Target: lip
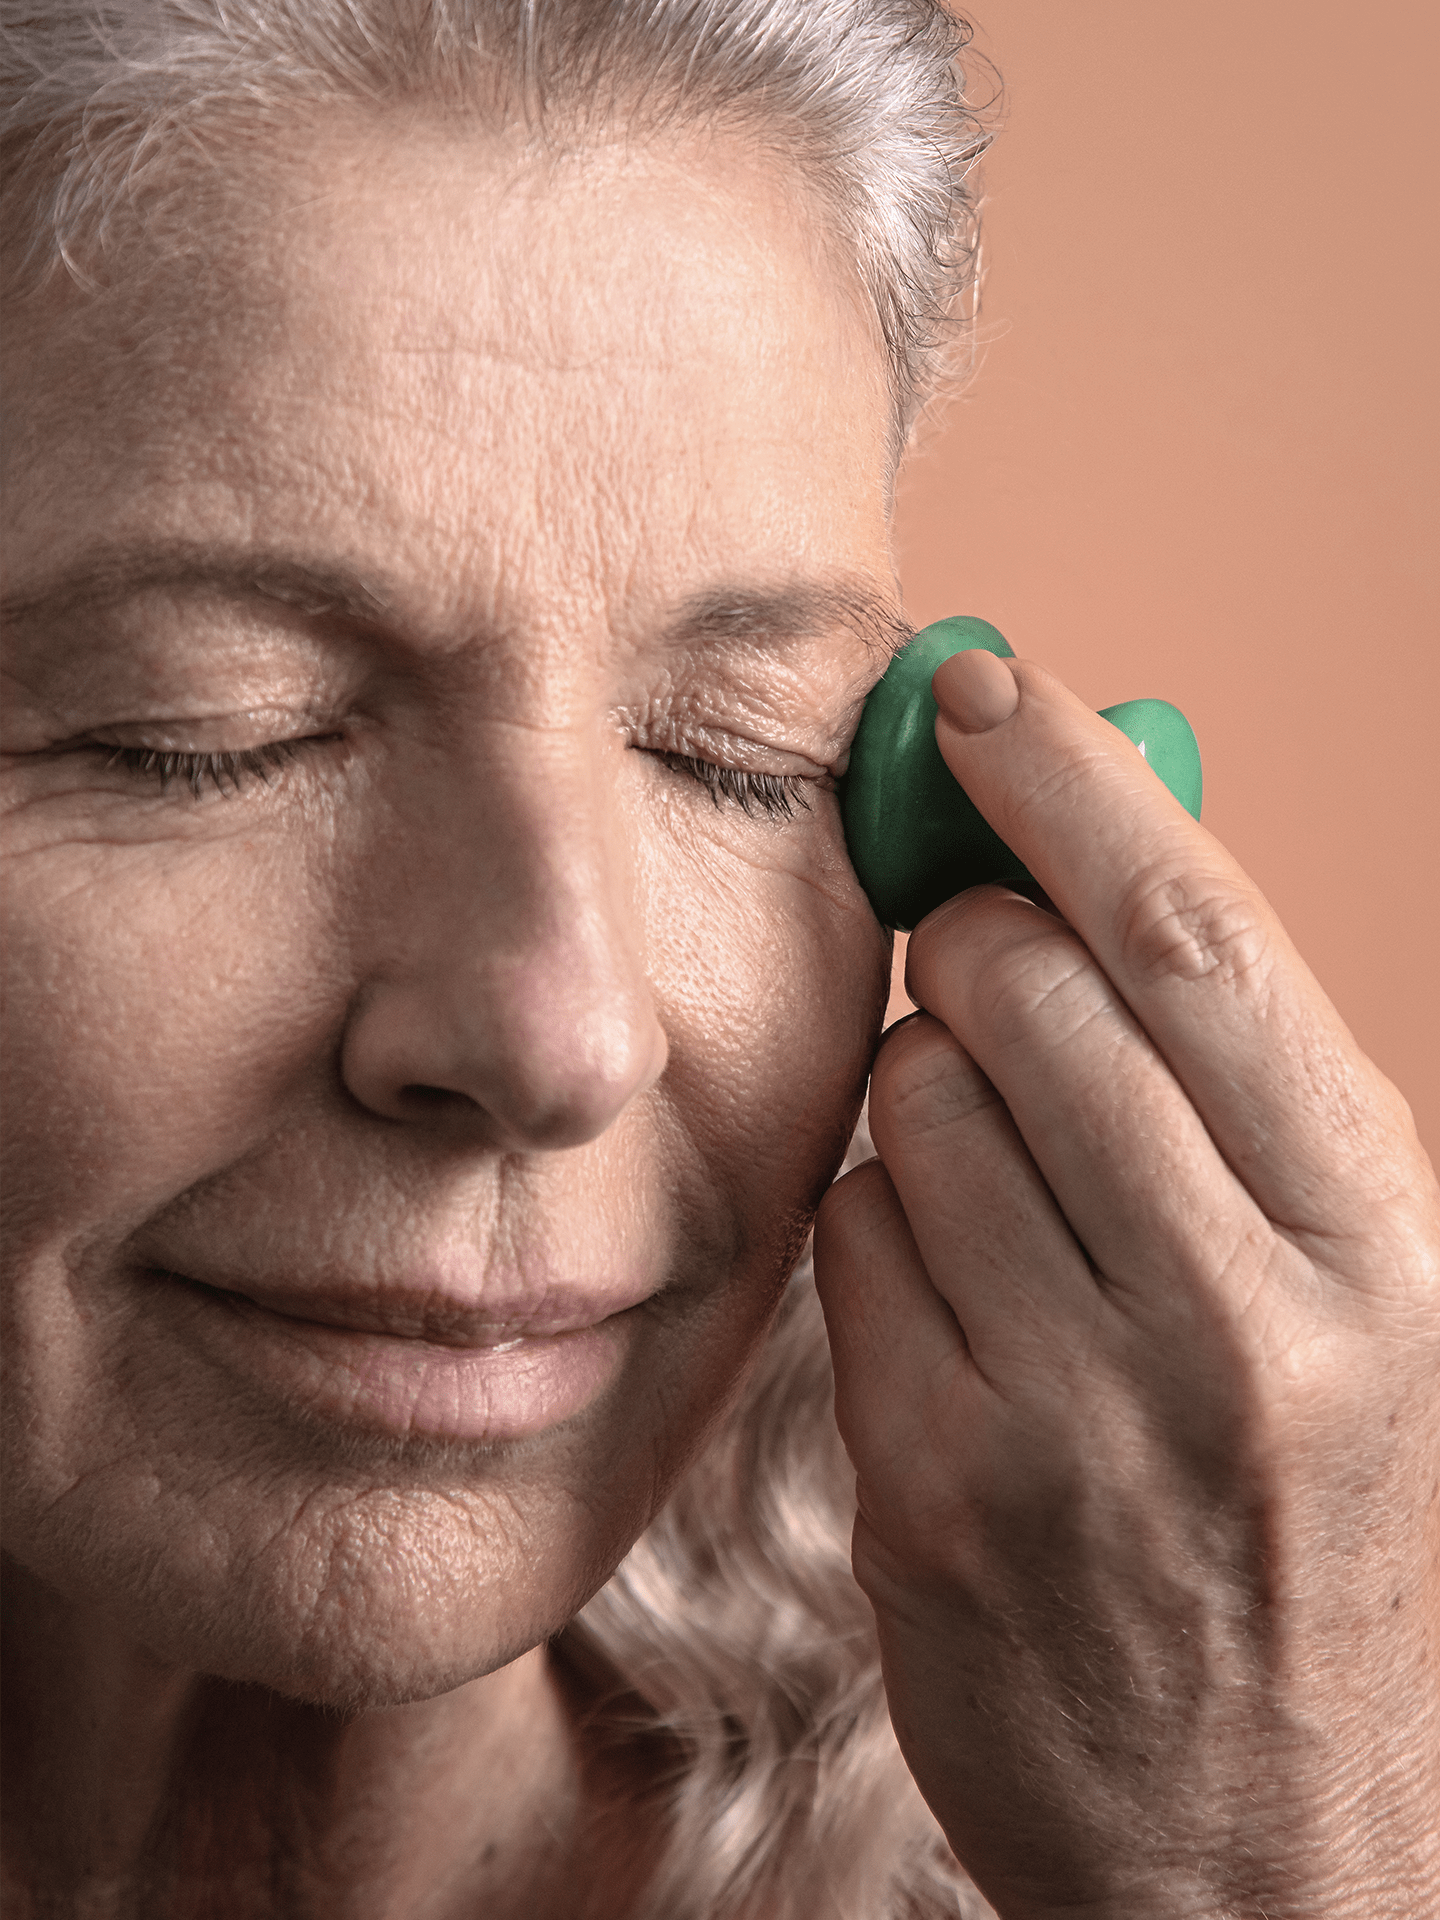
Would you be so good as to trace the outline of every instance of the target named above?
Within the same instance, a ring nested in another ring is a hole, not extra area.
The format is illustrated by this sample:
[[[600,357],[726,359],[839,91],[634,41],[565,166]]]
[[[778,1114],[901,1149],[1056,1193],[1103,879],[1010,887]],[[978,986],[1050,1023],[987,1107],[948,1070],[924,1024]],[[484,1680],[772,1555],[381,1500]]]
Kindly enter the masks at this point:
[[[335,1422],[393,1436],[495,1443],[530,1438],[577,1416],[614,1380],[632,1340],[634,1311],[654,1289],[552,1286],[477,1300],[445,1288],[393,1286],[387,1288],[299,1287],[270,1282],[218,1283],[153,1268],[152,1277],[183,1289],[201,1308],[192,1325],[213,1358],[259,1385]]]
[[[650,1287],[628,1289],[568,1287],[561,1285],[479,1299],[442,1286],[411,1285],[353,1288],[329,1286],[297,1287],[268,1282],[188,1282],[216,1295],[250,1304],[287,1320],[345,1331],[420,1341],[460,1349],[492,1349],[519,1339],[550,1337],[585,1330],[641,1303],[653,1291]]]

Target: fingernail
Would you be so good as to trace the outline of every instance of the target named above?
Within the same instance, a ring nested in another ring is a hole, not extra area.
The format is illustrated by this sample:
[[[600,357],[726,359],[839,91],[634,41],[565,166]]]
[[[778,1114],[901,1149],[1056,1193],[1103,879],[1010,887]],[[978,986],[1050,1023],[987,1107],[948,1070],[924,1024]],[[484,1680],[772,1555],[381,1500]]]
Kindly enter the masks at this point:
[[[986,732],[1010,717],[1019,705],[1019,690],[1012,671],[1004,661],[982,648],[971,648],[951,656],[937,668],[931,683],[935,701],[948,719],[966,733]]]

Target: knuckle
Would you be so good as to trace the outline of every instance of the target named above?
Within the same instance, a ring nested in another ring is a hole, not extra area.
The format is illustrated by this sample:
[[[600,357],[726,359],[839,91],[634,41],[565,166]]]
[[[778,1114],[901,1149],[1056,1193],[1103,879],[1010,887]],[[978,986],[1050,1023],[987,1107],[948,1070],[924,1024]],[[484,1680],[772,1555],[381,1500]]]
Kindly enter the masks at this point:
[[[814,1223],[817,1278],[822,1278],[837,1256],[871,1247],[878,1239],[882,1239],[896,1212],[898,1205],[892,1183],[882,1163],[877,1159],[863,1163],[840,1177],[824,1194]]]
[[[883,1126],[914,1136],[955,1124],[980,1108],[994,1104],[998,1098],[993,1087],[953,1035],[935,1019],[910,1022],[882,1046],[872,1073],[871,1096],[872,1133],[877,1116]]]
[[[1128,968],[1143,979],[1159,982],[1205,983],[1230,987],[1263,985],[1273,967],[1274,953],[1264,904],[1258,894],[1237,887],[1231,879],[1192,870],[1147,875],[1138,883],[1123,906],[1120,921],[1121,953]]]
[[[1004,825],[1020,836],[1044,842],[1048,838],[1056,818],[1080,812],[1093,803],[1091,796],[1095,782],[1114,745],[1070,738],[1050,740],[1042,765],[1030,769],[1024,787],[1012,797],[1013,816]],[[1063,695],[1065,691],[1052,676],[1044,675],[1051,688]],[[1010,835],[1002,828],[1002,839]]]
[[[1110,995],[1090,955],[1076,936],[1055,924],[1041,928],[1026,927],[1022,933],[991,952],[976,970],[971,990],[976,1011],[988,1034],[1001,1045],[1032,1042],[1037,1023],[1044,1021],[1048,1042],[1064,1041],[1110,1007]]]
[[[854,1222],[867,1216],[879,1204],[888,1203],[890,1183],[882,1162],[877,1158],[866,1161],[842,1174],[827,1190],[820,1203],[817,1218],[827,1229],[844,1231]]]

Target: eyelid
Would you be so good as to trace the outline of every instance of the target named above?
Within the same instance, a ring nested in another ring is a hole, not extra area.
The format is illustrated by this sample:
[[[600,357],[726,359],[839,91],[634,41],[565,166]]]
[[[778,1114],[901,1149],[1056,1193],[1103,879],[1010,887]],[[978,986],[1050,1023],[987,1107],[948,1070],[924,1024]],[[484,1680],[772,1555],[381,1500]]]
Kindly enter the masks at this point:
[[[102,745],[118,751],[149,751],[173,753],[241,752],[339,730],[335,711],[287,707],[252,708],[175,716],[136,717],[107,721],[56,745],[56,752]],[[204,737],[208,734],[218,735],[212,742]]]
[[[280,772],[307,747],[321,745],[341,737],[332,733],[277,741],[246,749],[197,752],[129,747],[108,748],[104,743],[92,743],[91,752],[107,755],[105,767],[125,766],[142,778],[157,780],[162,794],[175,782],[183,781],[197,801],[208,784],[222,797],[239,793],[251,778],[269,788],[271,772]]]
[[[826,759],[819,759],[778,738],[745,732],[733,727],[690,718],[681,707],[670,706],[644,716],[621,716],[621,725],[633,746],[659,754],[670,753],[753,774],[789,779],[820,780],[836,771]]]
[[[739,769],[697,756],[662,750],[649,750],[669,768],[693,780],[706,791],[717,811],[727,804],[736,806],[750,818],[766,817],[772,820],[792,820],[797,809],[807,813],[812,810],[805,788],[820,785],[826,776],[780,775]]]
[[[200,753],[139,748],[115,748],[108,753],[107,769],[122,764],[133,768],[137,773],[158,779],[163,794],[174,779],[183,779],[197,800],[208,782],[219,794],[239,793],[247,778],[254,777],[268,787],[270,770],[280,770],[304,744],[299,741],[280,741],[255,748]]]

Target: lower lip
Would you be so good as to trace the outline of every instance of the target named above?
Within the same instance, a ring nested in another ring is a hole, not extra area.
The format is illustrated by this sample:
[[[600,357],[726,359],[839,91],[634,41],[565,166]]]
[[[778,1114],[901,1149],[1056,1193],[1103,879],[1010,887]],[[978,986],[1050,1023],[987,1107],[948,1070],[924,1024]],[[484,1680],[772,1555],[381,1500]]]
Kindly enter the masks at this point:
[[[205,1332],[223,1342],[228,1362],[338,1423],[395,1436],[472,1442],[521,1440],[541,1433],[577,1416],[613,1381],[625,1354],[628,1311],[588,1327],[492,1347],[453,1347],[296,1320],[230,1296],[214,1301]]]

